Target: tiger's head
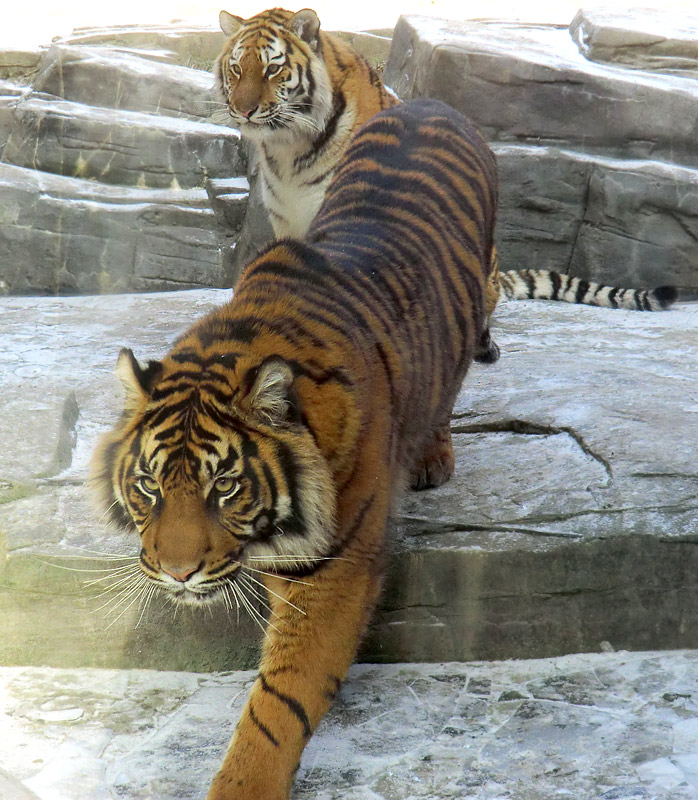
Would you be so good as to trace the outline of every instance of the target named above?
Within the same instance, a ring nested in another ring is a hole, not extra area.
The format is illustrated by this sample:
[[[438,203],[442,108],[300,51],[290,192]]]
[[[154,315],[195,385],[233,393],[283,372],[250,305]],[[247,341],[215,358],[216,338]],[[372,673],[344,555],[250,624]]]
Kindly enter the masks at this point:
[[[216,86],[234,124],[246,136],[257,139],[271,135],[312,135],[322,130],[331,112],[333,98],[329,75],[320,53],[319,34],[320,21],[314,11],[306,8],[296,13],[277,8],[266,11],[246,20],[224,11],[220,11],[220,26],[228,38],[214,66]]]
[[[294,376],[288,363],[275,355],[255,364],[250,355],[202,351],[182,346],[160,361],[141,367],[129,349],[121,350],[116,370],[126,390],[126,407],[119,425],[101,439],[91,462],[91,478],[99,499],[113,521],[141,534],[140,567],[145,575],[179,601],[194,605],[225,596],[244,568],[281,571],[307,566],[328,553],[334,531],[335,491],[329,468],[303,420],[293,386]]]

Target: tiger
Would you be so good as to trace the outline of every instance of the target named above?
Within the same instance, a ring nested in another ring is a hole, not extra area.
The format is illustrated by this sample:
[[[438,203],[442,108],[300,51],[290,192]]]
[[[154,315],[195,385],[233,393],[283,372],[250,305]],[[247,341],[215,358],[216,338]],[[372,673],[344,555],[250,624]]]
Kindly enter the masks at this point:
[[[223,763],[208,791],[208,800],[287,800],[306,744],[341,687],[378,598],[386,560],[386,528],[401,491],[442,485],[455,470],[449,423],[456,395],[487,331],[485,293],[490,270],[498,191],[495,157],[480,133],[463,115],[437,100],[416,100],[381,111],[362,127],[339,163],[319,213],[305,238],[284,238],[268,244],[244,269],[231,300],[193,324],[164,358],[141,365],[130,349],[120,351],[116,369],[126,392],[125,411],[113,430],[103,435],[92,457],[91,474],[102,504],[113,521],[140,534],[140,569],[166,597],[194,606],[238,596],[251,569],[263,573],[270,609],[259,669]]]
[[[215,86],[232,122],[244,138],[252,142],[258,155],[262,198],[276,237],[293,236],[303,238],[319,209],[331,177],[354,132],[376,113],[397,103],[398,99],[387,91],[376,70],[357,52],[339,38],[320,29],[320,21],[313,9],[304,9],[296,13],[273,7],[246,20],[222,10],[219,16],[220,26],[227,38],[213,68]]]
[[[228,38],[214,65],[215,87],[231,119],[243,136],[254,144],[259,156],[262,197],[276,237],[305,235],[320,206],[329,181],[354,132],[374,114],[401,101],[385,87],[378,74],[363,57],[337,37],[320,30],[320,20],[314,11],[306,8],[296,13],[273,7],[246,20],[222,10],[219,16],[220,27]],[[499,273],[495,249],[487,297],[488,314],[492,314],[500,299],[546,299],[633,310],[659,311],[670,306],[678,296],[675,287],[664,286],[654,290],[633,290],[597,284],[551,270],[509,270]],[[479,360],[490,363],[497,361],[499,350],[493,341],[489,350],[483,351]]]

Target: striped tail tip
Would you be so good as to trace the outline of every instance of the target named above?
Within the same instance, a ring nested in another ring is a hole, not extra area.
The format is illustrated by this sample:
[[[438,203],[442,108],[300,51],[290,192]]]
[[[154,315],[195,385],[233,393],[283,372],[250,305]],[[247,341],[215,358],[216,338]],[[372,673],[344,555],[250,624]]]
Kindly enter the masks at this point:
[[[656,303],[659,305],[660,309],[665,309],[671,306],[678,299],[678,292],[675,286],[665,285],[651,290],[651,294]]]

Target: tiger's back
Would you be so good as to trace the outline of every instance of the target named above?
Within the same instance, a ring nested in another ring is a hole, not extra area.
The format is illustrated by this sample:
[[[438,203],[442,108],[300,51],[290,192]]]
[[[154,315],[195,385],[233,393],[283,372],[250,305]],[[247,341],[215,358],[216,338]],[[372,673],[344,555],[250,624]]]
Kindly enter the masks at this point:
[[[284,240],[261,255],[242,275],[236,290],[236,307],[256,307],[255,324],[265,329],[265,318],[274,319],[282,312],[301,331],[312,327],[314,340],[333,343],[330,349],[322,345],[312,357],[327,370],[331,364],[342,364],[363,404],[372,409],[363,416],[381,419],[392,431],[395,458],[411,469],[415,450],[424,439],[439,434],[446,438],[453,401],[469,364],[487,340],[486,285],[490,271],[497,191],[495,160],[483,139],[464,117],[438,101],[419,100],[378,115],[363,127],[340,163],[323,205],[307,236],[308,248]],[[376,396],[389,412],[389,419],[374,407]],[[274,303],[262,311],[259,296],[274,298]],[[388,386],[387,397],[375,382]]]
[[[201,605],[221,595],[229,604],[260,571],[269,593],[270,618],[259,671],[224,762],[210,789],[208,800],[287,800],[305,744],[340,688],[380,591],[388,519],[400,490],[409,482],[417,489],[444,483],[454,470],[449,417],[462,380],[486,333],[485,287],[490,269],[497,191],[494,157],[480,135],[463,116],[438,101],[416,101],[381,113],[363,127],[344,156],[307,242],[284,239],[267,248],[243,272],[232,301],[193,325],[163,360],[141,368],[128,350],[121,353],[118,369],[131,397],[125,415],[96,451],[91,470],[111,516],[141,532],[141,568],[148,578],[178,601]]]

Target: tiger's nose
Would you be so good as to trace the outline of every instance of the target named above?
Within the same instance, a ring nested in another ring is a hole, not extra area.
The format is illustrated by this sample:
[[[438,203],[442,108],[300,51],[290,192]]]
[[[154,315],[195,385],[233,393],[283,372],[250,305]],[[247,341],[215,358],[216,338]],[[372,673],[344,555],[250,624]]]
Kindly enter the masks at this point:
[[[239,113],[246,118],[249,119],[259,106],[257,105],[256,105],[251,108],[244,110],[239,110]]]
[[[162,571],[176,580],[183,583],[201,568],[201,564],[191,568],[184,567],[180,565],[174,566],[166,565],[161,563],[160,567]]]

